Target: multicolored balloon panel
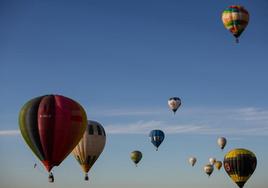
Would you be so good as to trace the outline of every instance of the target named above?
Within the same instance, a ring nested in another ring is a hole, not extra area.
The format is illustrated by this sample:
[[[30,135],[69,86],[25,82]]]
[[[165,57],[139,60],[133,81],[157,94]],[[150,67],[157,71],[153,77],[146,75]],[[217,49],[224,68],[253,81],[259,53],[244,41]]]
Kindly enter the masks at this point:
[[[222,14],[222,20],[225,27],[227,29],[232,33],[234,37],[238,38],[240,36],[247,26],[249,21],[249,14],[247,10],[242,6],[236,5],[232,5],[234,6],[229,6]]]
[[[255,154],[252,152],[246,149],[235,149],[230,151],[225,155],[224,160],[224,166],[225,170],[232,180],[241,188],[242,188],[247,181],[253,173],[255,170],[257,164],[257,160]]]
[[[67,156],[70,153],[80,140],[86,128],[87,118],[85,111],[78,103],[69,98],[58,95],[47,95],[35,98],[27,102],[22,108],[19,115],[19,125],[22,136],[35,155],[39,158],[47,170],[50,171],[54,166],[58,166]]]

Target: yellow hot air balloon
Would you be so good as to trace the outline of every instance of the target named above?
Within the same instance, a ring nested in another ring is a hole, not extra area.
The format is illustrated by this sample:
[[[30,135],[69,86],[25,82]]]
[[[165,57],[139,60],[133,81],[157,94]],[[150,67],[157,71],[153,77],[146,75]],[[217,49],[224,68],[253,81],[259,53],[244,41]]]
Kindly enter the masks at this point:
[[[220,161],[216,161],[214,164],[215,167],[219,170],[220,170],[222,166],[222,162]]]
[[[239,187],[239,188],[243,188],[244,185],[253,173],[255,170],[257,163],[257,159],[254,153],[246,149],[238,148],[240,149],[234,149],[230,151],[225,155],[224,160],[224,166],[225,170],[230,177]]]
[[[101,124],[95,121],[93,121],[89,120],[88,123],[87,127],[82,139],[81,139],[79,143],[72,152],[74,156],[78,162],[81,166],[85,174],[85,179],[87,182],[88,178],[88,174],[87,174],[91,168],[102,152],[104,148],[106,141],[106,134],[104,129]]]
[[[238,39],[247,26],[249,21],[249,14],[247,10],[242,6],[236,5],[232,5],[234,6],[229,6],[222,14],[222,20],[225,27],[227,29],[231,32],[236,39],[237,44],[238,43]]]

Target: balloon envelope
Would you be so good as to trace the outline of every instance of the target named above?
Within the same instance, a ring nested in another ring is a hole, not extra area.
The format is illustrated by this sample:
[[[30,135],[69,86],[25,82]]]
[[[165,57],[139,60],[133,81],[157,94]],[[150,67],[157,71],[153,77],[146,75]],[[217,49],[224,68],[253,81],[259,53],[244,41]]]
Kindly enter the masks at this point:
[[[253,173],[255,170],[257,163],[257,159],[254,153],[246,149],[240,148],[238,149],[234,149],[230,151],[225,155],[224,160],[224,166],[225,170],[232,180],[241,188],[242,188],[247,181]]]
[[[88,171],[89,171],[102,152],[105,146],[106,140],[106,134],[104,129],[102,125],[98,122],[89,120],[87,125],[86,130],[82,138],[79,143],[74,149],[72,153],[78,162],[81,166],[83,170],[86,174],[86,180],[88,179],[87,176]]]
[[[212,157],[208,159],[210,160],[209,161],[211,165],[214,165],[216,161],[216,158]]]
[[[131,160],[135,163],[136,167],[137,165],[140,161],[142,158],[142,153],[140,151],[134,150],[136,151],[131,152],[130,156]]]
[[[155,129],[157,130],[152,130],[149,135],[151,142],[156,148],[156,151],[160,145],[163,141],[165,137],[165,135],[163,131],[161,130],[159,130]]]
[[[192,165],[190,166],[194,166],[197,160],[195,157],[190,157],[188,160],[188,162]]]
[[[169,107],[174,113],[175,114],[177,110],[181,105],[181,99],[178,97],[171,97],[170,99],[169,97],[168,104]]]
[[[234,6],[229,6],[222,14],[222,21],[226,29],[228,29],[233,35],[237,40],[238,43],[238,37],[240,36],[247,26],[249,21],[249,14],[247,10],[242,6],[236,5],[232,5]]]
[[[209,164],[208,164],[204,166],[204,171],[209,177],[211,175],[214,169],[213,165]]]
[[[53,167],[59,165],[64,160],[77,144],[80,140],[85,130],[87,116],[81,105],[71,99],[60,95],[46,95],[32,99],[25,104],[22,108],[19,115],[19,125],[21,133],[25,141],[34,153],[40,160],[48,171],[50,172]]]
[[[227,142],[226,138],[222,137],[220,137],[217,139],[217,143],[222,150],[223,150]]]
[[[214,165],[218,170],[220,170],[222,166],[222,162],[220,161],[216,161]]]

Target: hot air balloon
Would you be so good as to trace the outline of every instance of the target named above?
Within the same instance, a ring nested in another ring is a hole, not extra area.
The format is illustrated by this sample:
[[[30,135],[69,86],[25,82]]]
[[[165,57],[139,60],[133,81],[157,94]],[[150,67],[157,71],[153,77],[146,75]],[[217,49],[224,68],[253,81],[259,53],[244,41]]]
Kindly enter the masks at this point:
[[[78,162],[81,166],[85,174],[85,180],[88,181],[88,173],[91,168],[102,152],[104,148],[106,140],[106,134],[104,129],[101,124],[95,121],[88,120],[88,124],[86,130],[82,138],[79,143],[74,149],[72,153]]]
[[[236,39],[237,44],[239,41],[238,39],[247,26],[249,21],[249,14],[247,10],[242,6],[236,5],[232,5],[234,6],[229,6],[222,14],[222,20],[225,27],[227,29],[231,32]]]
[[[175,114],[177,110],[181,105],[181,99],[177,97],[173,97],[168,100],[168,105],[169,107],[174,113]]]
[[[33,152],[40,160],[49,173],[49,181],[53,183],[54,178],[51,172],[52,168],[59,165],[68,155],[78,143],[83,135],[86,128],[87,121],[87,117],[85,112],[81,105],[69,98],[58,95],[45,95],[32,99],[25,104],[22,108],[19,115],[19,126],[23,138]]]
[[[257,161],[256,157],[254,153],[246,149],[238,148],[240,149],[234,149],[230,151],[225,155],[224,160],[224,166],[225,170],[232,180],[237,184],[239,188],[243,188],[244,185],[253,173],[254,172],[257,165]]]
[[[194,166],[197,160],[195,157],[190,157],[188,160],[188,162],[192,165],[190,166]]]
[[[217,141],[217,143],[222,150],[223,150],[227,142],[226,138],[222,137],[219,137]]]
[[[161,130],[152,130],[149,135],[150,139],[151,139],[151,143],[156,147],[156,152],[158,149],[158,148],[163,141],[165,137],[165,135],[163,131]]]
[[[211,175],[214,169],[213,165],[209,164],[208,164],[204,166],[204,171],[209,177]]]
[[[140,161],[142,157],[142,153],[139,151],[136,150],[130,153],[132,154],[130,156],[132,161],[135,163],[135,164],[137,168],[137,165]]]
[[[214,165],[218,170],[220,170],[222,166],[222,162],[220,161],[216,161]]]
[[[209,157],[209,163],[212,165],[214,165],[216,161],[216,158],[211,157],[210,159]]]

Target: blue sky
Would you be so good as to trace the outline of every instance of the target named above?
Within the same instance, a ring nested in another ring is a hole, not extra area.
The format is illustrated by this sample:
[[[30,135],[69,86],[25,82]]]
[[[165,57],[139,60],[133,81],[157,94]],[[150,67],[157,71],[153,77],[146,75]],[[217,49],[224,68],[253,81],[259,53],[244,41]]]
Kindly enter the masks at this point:
[[[66,187],[88,187],[88,183],[82,181],[83,175],[76,161],[70,156],[58,167],[54,169],[56,181],[53,185],[47,183],[47,176],[40,165],[40,172],[33,169],[33,165],[37,160],[25,144],[18,131],[18,113],[22,105],[33,97],[51,93],[65,95],[81,103],[86,110],[89,118],[102,123],[108,135],[107,142],[104,152],[92,169],[90,186],[98,188],[107,187],[178,187],[191,188],[197,186],[201,188],[215,187],[224,188],[236,187],[223,170],[215,173],[208,179],[201,169],[212,155],[221,160],[225,154],[216,145],[217,136],[225,136],[229,140],[225,151],[238,147],[245,147],[256,153],[258,160],[258,165],[255,173],[244,187],[265,188],[268,183],[265,175],[268,153],[264,148],[268,140],[268,74],[267,55],[268,43],[268,2],[264,0],[248,1],[211,0],[195,1],[151,1],[147,0],[129,1],[13,1],[1,0],[0,7],[0,83],[2,87],[0,101],[0,143],[1,161],[0,178],[1,186],[31,188],[36,186],[61,188]],[[240,44],[235,44],[233,37],[224,27],[221,21],[221,12],[231,4],[243,4],[250,13],[249,25],[240,38]],[[157,153],[147,137],[150,129],[161,128],[168,135]],[[167,98],[178,95],[182,100],[182,106],[174,117],[167,107]],[[129,160],[129,153],[137,148],[145,154],[138,169]],[[187,158],[193,155],[198,157],[197,165],[192,169],[187,163]]]

